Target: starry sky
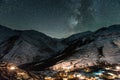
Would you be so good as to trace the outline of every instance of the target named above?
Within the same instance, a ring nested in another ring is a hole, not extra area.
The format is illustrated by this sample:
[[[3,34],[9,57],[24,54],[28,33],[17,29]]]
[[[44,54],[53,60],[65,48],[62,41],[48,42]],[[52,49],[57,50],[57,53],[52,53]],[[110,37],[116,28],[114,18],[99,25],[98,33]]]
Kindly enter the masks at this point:
[[[59,38],[61,38],[69,36],[69,35],[73,34],[90,30],[91,31],[97,30],[97,29],[102,27],[111,25],[116,24],[120,24],[120,0],[0,0],[0,24],[11,28],[14,29],[27,30],[29,30],[33,29],[46,34],[52,37]]]

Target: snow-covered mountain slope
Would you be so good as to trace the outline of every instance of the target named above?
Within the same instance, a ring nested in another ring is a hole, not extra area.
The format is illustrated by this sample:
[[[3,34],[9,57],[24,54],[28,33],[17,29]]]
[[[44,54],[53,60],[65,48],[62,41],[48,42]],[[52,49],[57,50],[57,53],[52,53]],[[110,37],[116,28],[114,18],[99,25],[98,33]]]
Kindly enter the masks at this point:
[[[64,49],[65,45],[64,45],[57,39],[56,39],[49,37],[42,33],[32,30],[19,31],[10,29],[2,26],[0,26],[0,31],[1,29],[0,34],[1,41],[0,48],[0,56],[2,61],[5,61],[15,63],[19,65],[22,64],[34,62],[43,60],[48,58],[52,56],[58,54],[56,53]]]
[[[80,42],[83,42],[81,41],[77,41],[71,46],[76,45],[76,48],[73,49],[71,54],[71,56],[65,58],[53,66],[51,67],[55,70],[68,68],[69,66],[72,67],[79,68],[77,67],[86,66],[90,66],[98,64],[99,62],[103,62],[111,64],[119,64],[120,62],[120,25],[115,25],[111,26],[107,28],[102,28],[98,30],[91,35],[87,37],[86,38],[88,42],[90,39],[90,42],[85,44],[86,45],[79,45]],[[83,43],[85,43],[84,40]],[[68,52],[67,54],[69,54]]]
[[[74,34],[69,37],[64,39],[65,40],[62,40],[63,43],[69,45],[73,44],[73,42],[79,39],[80,40],[81,40],[86,37],[92,35],[93,32],[89,31],[86,31],[86,32]]]
[[[60,40],[49,37],[42,33],[32,30],[26,30],[22,31],[12,30],[8,28],[2,27],[0,30],[4,31],[0,34],[1,39],[0,50],[0,56],[1,60],[18,64],[21,68],[25,69],[25,67],[28,69],[35,70],[33,69],[38,70],[50,67],[55,70],[58,69],[65,68],[69,66],[73,66],[77,68],[77,67],[84,66],[89,66],[97,64],[99,62],[104,62],[112,64],[120,63],[120,25],[113,25],[111,26],[102,28],[94,32],[85,32],[76,34],[69,37],[65,39],[62,39]],[[5,38],[4,39],[1,35],[3,32]]]
[[[23,64],[25,65],[19,66],[23,68],[26,66],[29,66],[29,69],[32,70],[43,70],[45,68],[50,67],[55,70],[67,68],[70,66],[78,67],[83,66],[90,66],[95,65],[101,62],[103,62],[113,64],[120,63],[120,49],[119,45],[120,39],[120,25],[112,25],[114,26],[106,27],[102,28],[94,32],[86,32],[73,35],[72,36],[62,40],[62,43],[64,43],[68,45],[63,51],[58,53],[59,54],[51,57],[53,58],[49,58],[44,61],[39,62],[35,63]]]

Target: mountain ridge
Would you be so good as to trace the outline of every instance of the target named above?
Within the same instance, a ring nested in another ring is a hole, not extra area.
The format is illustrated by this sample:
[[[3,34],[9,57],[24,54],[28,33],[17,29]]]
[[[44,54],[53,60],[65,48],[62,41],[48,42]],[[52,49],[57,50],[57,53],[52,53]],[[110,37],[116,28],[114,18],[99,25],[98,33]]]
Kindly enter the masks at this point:
[[[100,62],[106,62],[111,64],[114,63],[119,63],[119,49],[120,25],[113,25],[111,26],[102,28],[94,32],[87,31],[87,32],[80,33],[72,35],[69,37],[61,40],[55,39],[33,30],[26,30],[22,31],[16,30],[14,34],[5,39],[9,40],[8,41],[4,40],[3,39],[4,43],[0,45],[0,54],[1,52],[0,58],[2,54],[3,55],[1,61],[5,61],[14,63],[21,67],[21,68],[25,69],[26,66],[29,66],[28,70],[35,70],[33,69],[40,70],[39,68],[43,69],[49,67],[53,67],[51,68],[55,69],[62,67],[65,67],[61,64],[69,64],[65,66],[69,66],[71,62],[75,67],[83,65],[86,66],[97,64],[98,60]]]
[[[43,59],[51,56],[56,54],[58,50],[59,51],[60,49],[58,48],[62,48],[64,47],[62,43],[61,43],[56,39],[50,37],[40,32],[39,32],[32,30],[26,30],[22,31],[18,30],[14,30],[10,29],[6,27],[1,28],[1,27],[0,25],[0,30],[6,33],[4,36],[7,37],[6,39],[2,41],[2,45],[0,45],[1,53],[2,54],[6,54],[2,60],[7,61],[9,61],[17,64],[21,64],[22,63],[19,59],[20,58],[24,63],[24,59],[26,63],[28,61],[29,62],[29,60],[33,60],[33,56],[34,58],[37,55],[41,57],[41,60],[43,57]],[[10,41],[14,41],[14,39],[11,40],[11,37],[14,37],[12,38],[16,37],[17,35],[17,39],[16,41],[12,43],[13,42],[8,42]],[[8,51],[7,51],[9,47],[8,43],[9,44],[10,44],[12,48]],[[6,35],[13,33],[12,32],[15,34],[11,35],[10,36],[10,37]],[[14,59],[16,58],[15,56],[17,56],[18,57],[18,60]],[[11,32],[6,31],[9,29],[10,31]],[[8,48],[4,48],[5,45]],[[25,56],[20,56],[22,55],[27,55]],[[13,59],[12,61],[11,61],[12,57]],[[59,47],[56,46],[60,45],[59,46]],[[28,59],[26,58],[28,58],[30,59],[26,60]],[[1,35],[0,37],[2,37]],[[31,56],[29,56],[30,54]],[[41,55],[38,55],[39,54]],[[13,56],[14,55],[14,58]],[[32,57],[30,58],[29,57]]]

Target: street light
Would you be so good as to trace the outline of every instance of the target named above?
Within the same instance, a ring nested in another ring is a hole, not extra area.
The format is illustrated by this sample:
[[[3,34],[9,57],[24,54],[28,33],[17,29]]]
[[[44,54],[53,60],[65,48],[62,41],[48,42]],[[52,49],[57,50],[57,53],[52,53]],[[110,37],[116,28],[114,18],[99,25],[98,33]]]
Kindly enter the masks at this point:
[[[116,70],[120,71],[120,66],[116,66]]]
[[[15,70],[17,68],[15,66],[11,66],[10,65],[9,70]]]
[[[13,64],[8,64],[7,67],[7,69],[12,71],[17,69],[17,67]]]

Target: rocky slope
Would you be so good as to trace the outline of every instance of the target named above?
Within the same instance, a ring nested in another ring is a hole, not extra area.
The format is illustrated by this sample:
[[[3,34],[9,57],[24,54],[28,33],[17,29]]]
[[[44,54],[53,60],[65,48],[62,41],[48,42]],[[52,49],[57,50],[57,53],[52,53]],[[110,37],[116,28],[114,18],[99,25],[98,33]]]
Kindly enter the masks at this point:
[[[69,67],[73,67],[77,68],[78,66],[78,68],[84,66],[92,66],[98,64],[99,62],[103,62],[111,64],[119,64],[120,62],[120,25],[114,25],[112,26],[111,26],[107,28],[102,28],[98,30],[95,32],[94,32],[88,36],[83,38],[84,39],[79,39],[74,42],[72,46],[75,45],[76,45],[76,49],[75,47],[72,51],[72,54],[71,56],[67,57],[60,62],[59,62],[51,68],[55,69],[53,70],[65,69]],[[81,43],[86,43],[83,45],[78,45]],[[82,40],[79,42],[77,41]],[[71,52],[69,53],[66,54],[70,54]]]
[[[57,39],[56,39],[49,37],[42,33],[32,30],[28,30],[22,31],[14,30],[7,28],[3,26],[0,26],[0,39],[1,37],[0,42],[0,57],[1,61],[11,62],[16,64],[18,65],[28,63],[39,61],[46,59],[54,55],[56,55],[57,52],[64,49],[65,45],[64,45]]]
[[[12,30],[8,28],[1,26],[0,27],[0,31],[2,31],[2,33],[0,35],[1,39],[0,46],[0,53],[1,61],[5,61],[14,63],[18,65],[19,65],[19,67],[23,69],[36,70],[42,70],[46,68],[50,67],[54,70],[65,69],[69,67],[75,67],[75,68],[83,66],[90,66],[103,62],[111,64],[119,64],[120,62],[120,25],[113,25],[111,26],[102,28],[94,32],[86,32],[73,35],[65,39],[62,39],[60,40],[49,37],[42,33],[32,30],[28,30],[22,31]]]

